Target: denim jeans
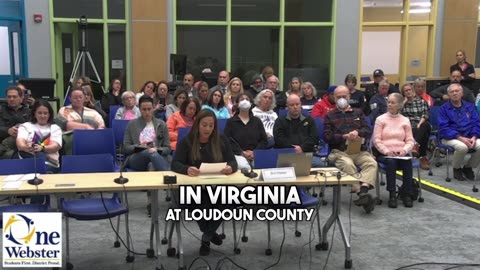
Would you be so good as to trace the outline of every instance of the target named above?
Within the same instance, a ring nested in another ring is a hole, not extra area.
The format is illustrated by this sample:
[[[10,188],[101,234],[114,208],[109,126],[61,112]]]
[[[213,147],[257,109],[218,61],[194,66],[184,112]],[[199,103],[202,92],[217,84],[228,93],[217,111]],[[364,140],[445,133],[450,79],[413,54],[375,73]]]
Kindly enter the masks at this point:
[[[129,168],[139,171],[148,171],[148,164],[151,162],[156,172],[157,171],[170,171],[170,165],[164,157],[157,152],[150,153],[148,148],[140,152],[132,154],[128,159],[126,166]]]

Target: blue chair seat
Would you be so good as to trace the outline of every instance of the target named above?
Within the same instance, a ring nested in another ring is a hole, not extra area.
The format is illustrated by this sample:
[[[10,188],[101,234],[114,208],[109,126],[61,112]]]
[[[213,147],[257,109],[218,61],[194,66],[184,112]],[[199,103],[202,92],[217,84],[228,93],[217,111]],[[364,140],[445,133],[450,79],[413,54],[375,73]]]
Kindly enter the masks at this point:
[[[116,195],[111,198],[104,198],[105,207],[101,198],[84,199],[72,200],[61,200],[62,210],[66,216],[73,218],[79,220],[99,220],[104,219],[111,218],[127,213],[128,209],[122,205],[120,201]],[[107,208],[108,212],[104,209]]]

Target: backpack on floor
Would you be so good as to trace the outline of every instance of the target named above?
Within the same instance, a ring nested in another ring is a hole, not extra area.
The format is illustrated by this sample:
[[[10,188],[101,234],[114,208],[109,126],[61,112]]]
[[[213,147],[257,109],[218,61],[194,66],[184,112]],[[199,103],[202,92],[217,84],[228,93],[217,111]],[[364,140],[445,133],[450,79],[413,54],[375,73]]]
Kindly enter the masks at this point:
[[[415,179],[413,179],[412,189],[412,193],[410,194],[413,201],[415,201],[418,199],[420,191],[420,187],[418,181]],[[398,197],[401,198],[407,195],[403,188],[403,184],[401,187],[398,187]]]

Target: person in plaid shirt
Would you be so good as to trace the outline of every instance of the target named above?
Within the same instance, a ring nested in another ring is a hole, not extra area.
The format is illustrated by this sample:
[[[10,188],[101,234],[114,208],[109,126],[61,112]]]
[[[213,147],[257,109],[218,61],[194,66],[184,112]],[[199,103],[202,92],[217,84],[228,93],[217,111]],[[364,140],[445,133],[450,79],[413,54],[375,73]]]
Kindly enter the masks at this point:
[[[328,157],[328,161],[334,163],[336,167],[350,175],[357,177],[359,179],[359,183],[352,186],[352,192],[358,194],[358,198],[353,202],[358,206],[362,206],[367,213],[373,212],[375,205],[375,201],[369,193],[368,195],[369,190],[374,188],[376,179],[377,167],[377,163],[374,158],[368,151],[365,142],[371,137],[372,132],[361,109],[354,109],[349,106],[350,92],[346,86],[341,85],[336,88],[334,92],[336,108],[328,113],[325,118],[325,124],[324,131],[325,139],[331,148],[331,152]],[[362,139],[363,143],[359,152],[355,153],[346,153],[347,147],[347,142],[350,142]],[[357,165],[361,170],[360,174],[357,171]]]
[[[414,147],[413,154],[417,154],[419,157],[421,168],[428,171],[430,167],[427,155],[427,147],[431,131],[431,127],[428,121],[429,115],[429,106],[427,102],[416,95],[411,84],[404,84],[401,89],[401,93],[405,98],[401,114],[408,118],[410,121],[414,138],[417,143]]]

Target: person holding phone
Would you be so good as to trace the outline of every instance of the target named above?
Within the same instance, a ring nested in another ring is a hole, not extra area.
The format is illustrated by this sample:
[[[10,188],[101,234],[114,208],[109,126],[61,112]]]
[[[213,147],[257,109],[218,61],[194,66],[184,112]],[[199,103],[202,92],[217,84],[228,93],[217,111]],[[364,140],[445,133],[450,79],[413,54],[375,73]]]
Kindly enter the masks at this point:
[[[396,171],[400,169],[403,173],[403,183],[401,189],[401,198],[405,207],[409,208],[413,206],[412,195],[413,190],[412,167],[411,159],[399,159],[403,157],[410,155],[415,142],[414,141],[412,130],[409,119],[400,113],[404,104],[404,97],[398,93],[393,93],[388,96],[387,107],[387,112],[376,119],[373,135],[373,144],[378,152],[377,159],[379,162],[383,162],[386,166],[387,190],[390,194],[388,205],[391,208],[397,208],[396,177]]]
[[[156,98],[155,111],[155,117],[164,120],[162,121],[166,121],[166,106],[171,103],[171,98],[168,92],[169,91],[169,87],[167,82],[165,81],[160,81],[158,84],[156,91]]]
[[[200,174],[200,166],[202,162],[211,163],[215,163],[226,162],[226,166],[219,172],[223,174],[229,175],[237,171],[237,163],[231,147],[226,137],[220,134],[218,130],[217,120],[214,112],[205,108],[199,112],[188,135],[178,143],[176,152],[172,162],[172,171],[194,177]],[[203,234],[201,240],[201,246],[199,252],[200,256],[207,256],[210,252],[210,243],[217,245],[222,245],[222,240],[216,232],[223,220],[199,220],[197,222]],[[202,201],[201,205],[191,206],[203,209],[214,208],[221,208],[226,207],[221,205],[212,205],[207,197],[209,196],[205,193],[202,197]]]
[[[147,171],[150,162],[153,166],[154,170],[159,171],[166,171],[170,170],[170,165],[167,160],[167,157],[170,153],[170,142],[167,128],[165,122],[159,119],[153,117],[153,113],[154,109],[153,105],[154,101],[150,96],[144,95],[139,100],[139,105],[141,117],[131,120],[127,125],[124,138],[124,151],[127,156],[126,166],[138,171]]]

